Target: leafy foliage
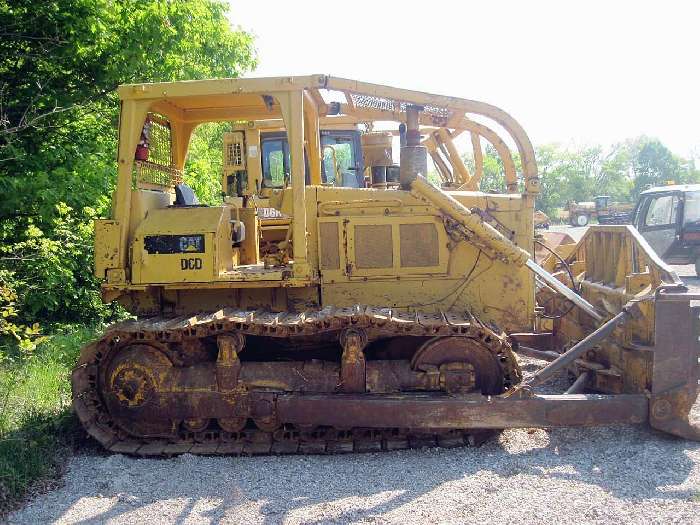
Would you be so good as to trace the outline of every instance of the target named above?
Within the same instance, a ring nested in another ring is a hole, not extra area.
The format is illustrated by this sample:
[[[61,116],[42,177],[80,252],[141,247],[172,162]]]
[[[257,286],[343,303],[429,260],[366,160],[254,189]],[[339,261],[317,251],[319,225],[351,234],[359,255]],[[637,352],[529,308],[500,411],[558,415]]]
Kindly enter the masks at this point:
[[[200,202],[212,205],[219,205],[222,201],[221,193],[222,189],[221,177],[223,166],[223,134],[230,130],[230,124],[223,122],[203,123],[197,127],[192,135],[185,170],[184,181],[192,187]]]
[[[239,30],[232,30],[226,17],[227,3],[213,0],[191,0],[172,2],[157,0],[124,0],[117,2],[106,0],[65,0],[61,2],[50,0],[0,0],[0,18],[4,21],[0,43],[0,66],[4,114],[4,132],[53,127],[56,121],[46,117],[84,107],[87,102],[101,99],[122,83],[238,76],[253,65],[255,61],[251,35]]]
[[[37,221],[31,218],[16,224],[26,225],[23,230],[12,232],[13,243],[0,247],[0,255],[7,280],[20,298],[17,303],[22,319],[58,322],[73,322],[110,317],[115,313],[114,307],[101,303],[97,280],[91,275],[92,261],[92,220],[97,214],[96,209],[87,207],[77,214],[65,203],[58,203],[51,221]]]
[[[655,139],[651,139],[637,145],[637,153],[634,157],[632,164],[632,169],[635,175],[634,180],[633,195],[637,195],[646,188],[664,184],[670,181],[679,181],[685,178],[681,174],[681,168],[679,159],[672,154],[661,142]]]
[[[536,157],[542,188],[536,207],[553,217],[557,208],[565,207],[568,201],[589,201],[598,195],[610,195],[615,202],[633,202],[640,192],[651,186],[663,185],[671,181],[678,183],[700,183],[700,170],[696,169],[694,163],[675,156],[657,139],[642,136],[613,145],[607,149],[600,146],[566,147],[559,144],[546,144],[536,148]],[[489,145],[484,150],[484,174],[480,188],[489,191],[504,191],[505,185],[503,165],[495,149]],[[473,158],[467,154],[465,161],[473,172]],[[515,164],[519,169],[520,163],[517,153],[514,157]]]
[[[481,187],[486,191],[502,191],[506,187],[503,162],[493,147],[489,145],[486,150],[483,160],[483,177],[481,183]],[[517,161],[518,159],[513,159]]]
[[[16,307],[17,295],[15,291],[5,284],[5,275],[0,275],[0,337],[8,338],[15,343],[20,352],[27,353],[35,349],[36,345],[46,339],[41,336],[41,330],[38,323],[35,323],[30,326],[15,323],[18,316]],[[10,354],[0,346],[0,364],[7,361],[11,358]]]
[[[16,339],[17,334],[39,322],[95,321],[115,316],[119,309],[101,304],[98,283],[92,276],[92,218],[108,215],[109,197],[114,187],[116,172],[115,159],[119,102],[113,89],[124,83],[238,76],[256,64],[252,36],[231,26],[227,16],[228,4],[219,0],[184,0],[172,3],[161,0],[63,0],[0,0],[0,187],[4,188],[0,205],[0,269],[4,294],[0,306],[13,320],[0,335]],[[187,180],[208,203],[218,200],[221,163],[221,138],[216,132],[221,125],[214,125],[210,131],[203,127],[194,136]]]
[[[55,474],[60,468],[60,455],[80,433],[70,409],[69,376],[82,344],[95,336],[94,329],[60,328],[61,323],[91,324],[123,315],[118,307],[101,303],[98,283],[92,274],[93,218],[109,215],[110,194],[114,187],[119,102],[113,91],[121,83],[238,76],[256,63],[250,34],[232,28],[227,18],[228,3],[218,0],[121,0],[0,0],[0,186],[4,192],[0,204],[0,518],[36,480]],[[187,179],[207,203],[217,200],[221,158],[221,139],[216,130],[203,127],[194,135]]]

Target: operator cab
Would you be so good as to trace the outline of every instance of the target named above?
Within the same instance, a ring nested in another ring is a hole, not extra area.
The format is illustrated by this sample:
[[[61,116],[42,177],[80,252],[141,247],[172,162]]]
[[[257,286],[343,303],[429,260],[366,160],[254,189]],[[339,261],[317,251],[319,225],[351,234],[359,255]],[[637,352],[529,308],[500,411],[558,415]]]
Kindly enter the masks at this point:
[[[606,209],[610,206],[611,197],[607,195],[599,195],[601,196],[596,196],[594,199],[595,204],[595,208],[597,211]]]
[[[223,158],[223,177],[222,184],[225,203],[232,206],[233,220],[257,240],[257,246],[251,245],[244,251],[247,255],[240,263],[252,263],[258,260],[270,267],[284,266],[288,260],[287,249],[290,245],[292,214],[288,199],[291,193],[291,161],[289,138],[282,122],[278,120],[264,120],[232,125],[232,131],[224,133]],[[362,188],[366,187],[365,182],[360,130],[357,124],[352,122],[333,123],[322,121],[318,135],[319,141],[320,186]],[[312,184],[308,144],[304,149],[305,182],[307,186]],[[258,257],[250,256],[257,251]]]
[[[257,121],[233,125],[233,131],[224,134],[224,169],[223,192],[228,201],[241,203],[254,195],[258,199],[264,199],[258,204],[265,208],[267,199],[275,192],[289,187],[291,183],[291,163],[290,148],[287,133],[280,121]],[[320,182],[322,186],[357,188],[366,188],[360,130],[356,124],[332,124],[324,123],[319,131],[320,161]],[[304,147],[305,180],[307,185],[312,184],[308,147]]]
[[[173,281],[204,282],[214,279],[238,281],[250,279],[281,280],[290,261],[293,214],[291,203],[291,154],[288,136],[282,120],[232,121],[230,130],[223,135],[222,206],[201,204],[193,188],[183,182],[182,171],[174,168],[176,151],[173,139],[174,127],[168,118],[156,112],[148,112],[135,153],[132,201],[136,220],[132,250],[132,281],[139,284]],[[334,119],[331,123],[324,119],[318,132],[317,161],[320,168],[320,186],[364,188],[365,184],[360,128],[354,120]],[[312,185],[309,157],[309,145],[305,143],[303,151],[306,185]]]
[[[321,130],[320,138],[323,155],[321,166],[321,177],[323,185],[358,188],[365,187],[360,139],[360,132],[356,128],[347,130]],[[286,132],[269,132],[261,134],[262,164],[262,188],[281,188],[289,184],[291,169],[289,147]],[[308,156],[305,154],[306,182],[310,185],[310,178],[308,166]]]
[[[641,193],[639,200],[633,213],[633,224],[662,260],[670,264],[684,265],[695,264],[696,274],[700,275],[700,184],[693,185],[674,185],[652,188]]]

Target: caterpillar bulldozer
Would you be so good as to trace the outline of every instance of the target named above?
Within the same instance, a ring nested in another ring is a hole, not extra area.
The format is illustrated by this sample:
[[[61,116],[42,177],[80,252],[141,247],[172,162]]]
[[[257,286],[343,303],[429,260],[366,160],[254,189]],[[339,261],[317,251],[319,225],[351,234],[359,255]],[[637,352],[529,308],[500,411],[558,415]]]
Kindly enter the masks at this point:
[[[118,300],[135,318],[111,326],[101,338],[85,346],[72,376],[73,406],[87,432],[110,451],[139,455],[210,454],[321,453],[477,444],[496,429],[648,422],[652,427],[692,440],[700,436],[688,415],[697,393],[699,296],[690,292],[631,226],[592,226],[578,243],[562,244],[535,263],[534,203],[540,188],[533,148],[522,127],[506,112],[485,103],[321,75],[297,77],[226,79],[121,86],[117,184],[110,218],[95,221],[95,268],[105,301]],[[203,205],[182,177],[191,136],[199,124],[230,122],[223,144],[220,203]],[[506,186],[500,193],[481,193],[483,140],[494,146],[503,164]],[[565,369],[574,382],[565,392],[542,394],[536,388]],[[524,380],[518,354],[541,359],[548,364]],[[460,158],[455,142],[462,133],[474,149],[472,171]],[[517,167],[507,143],[514,144],[520,156]]]

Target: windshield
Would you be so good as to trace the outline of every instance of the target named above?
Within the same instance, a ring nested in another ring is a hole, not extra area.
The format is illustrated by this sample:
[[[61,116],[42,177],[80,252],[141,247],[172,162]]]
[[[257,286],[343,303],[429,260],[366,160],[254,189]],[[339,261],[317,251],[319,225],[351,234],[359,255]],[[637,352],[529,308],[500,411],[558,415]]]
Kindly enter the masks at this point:
[[[673,194],[669,195],[662,195],[655,198],[650,202],[645,221],[645,226],[656,226],[673,225],[677,223],[677,213],[679,201],[678,196]]]
[[[274,188],[280,188],[284,186],[286,177],[288,178],[290,161],[288,147],[285,138],[276,138],[262,140],[262,155],[263,187]]]
[[[685,192],[684,215],[684,224],[691,224],[700,225],[700,191]]]
[[[353,135],[345,135],[338,132],[330,131],[324,131],[321,136],[321,145],[323,149],[322,178],[324,183],[338,186],[355,187],[359,187],[353,138]]]

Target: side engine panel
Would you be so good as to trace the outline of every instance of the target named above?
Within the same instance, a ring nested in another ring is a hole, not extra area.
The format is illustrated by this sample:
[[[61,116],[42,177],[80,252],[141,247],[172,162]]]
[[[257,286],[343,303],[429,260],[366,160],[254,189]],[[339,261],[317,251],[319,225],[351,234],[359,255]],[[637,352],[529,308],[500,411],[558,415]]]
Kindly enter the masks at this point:
[[[455,308],[473,311],[482,318],[510,331],[531,330],[534,324],[534,278],[526,268],[518,268],[490,258],[476,246],[453,237],[440,213],[425,202],[406,192],[381,190],[359,190],[320,188],[318,192],[318,253],[322,303],[342,306],[359,303],[380,304],[391,307],[443,311]],[[494,223],[517,244],[530,252],[532,236],[531,202],[518,196],[487,196],[478,192],[460,192],[457,197],[477,213],[486,209]]]
[[[131,247],[132,279],[133,284],[148,284],[186,282],[208,282],[218,279],[222,271],[230,269],[232,265],[231,228],[229,218],[230,213],[226,207],[190,207],[174,208],[152,210],[137,228]]]

